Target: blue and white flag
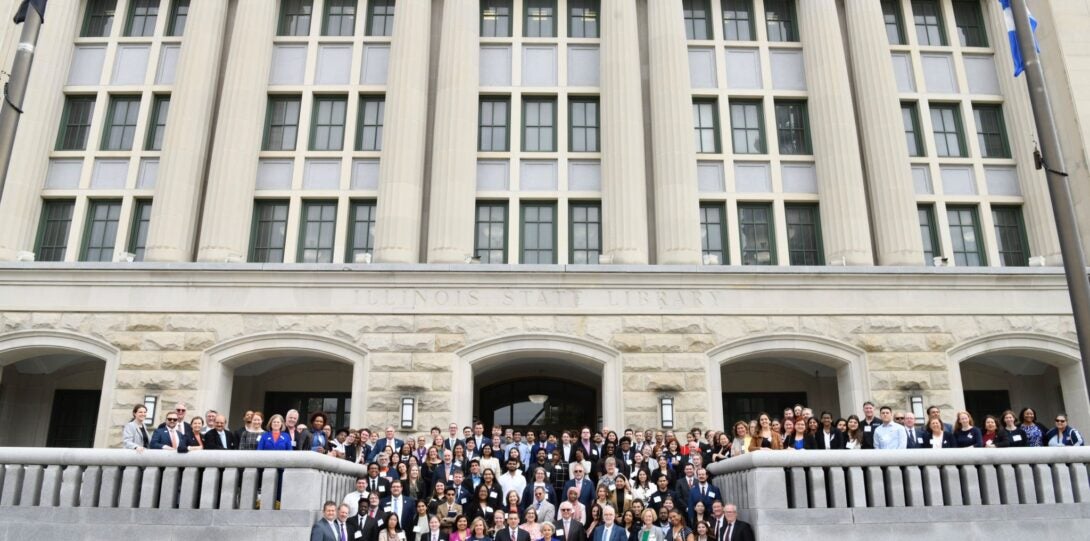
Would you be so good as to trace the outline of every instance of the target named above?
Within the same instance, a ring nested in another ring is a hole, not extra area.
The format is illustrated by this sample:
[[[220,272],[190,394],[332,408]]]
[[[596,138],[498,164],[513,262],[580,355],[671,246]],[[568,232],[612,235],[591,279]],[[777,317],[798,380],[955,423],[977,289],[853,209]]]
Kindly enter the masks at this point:
[[[1010,0],[999,0],[1003,10],[1006,23],[1011,50],[1014,68],[1014,77],[1018,77],[1024,70],[1025,66],[1016,31],[1016,27]],[[1039,53],[1040,49],[1036,36],[1036,31],[1038,24],[1037,20],[1030,13],[1030,25],[1032,30],[1035,47]]]

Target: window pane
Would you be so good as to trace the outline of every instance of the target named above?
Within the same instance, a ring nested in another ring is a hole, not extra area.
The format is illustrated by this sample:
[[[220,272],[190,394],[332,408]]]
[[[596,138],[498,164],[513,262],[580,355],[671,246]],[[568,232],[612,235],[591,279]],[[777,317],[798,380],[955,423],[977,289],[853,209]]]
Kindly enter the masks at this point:
[[[159,0],[130,0],[130,10],[126,34],[127,36],[140,37],[151,36],[154,34],[155,26],[159,8]]]
[[[595,38],[599,37],[599,0],[568,0],[569,12],[569,36],[575,38]]]
[[[36,247],[36,261],[63,261],[67,247],[67,243],[74,207],[74,200],[46,200],[43,204],[39,236]]]
[[[933,207],[929,205],[922,205],[918,207],[918,216],[920,227],[923,246],[924,258],[924,264],[930,266],[934,266],[934,259],[939,253],[939,247],[934,219]]]
[[[725,208],[720,204],[701,204],[700,209],[700,215],[702,250],[703,256],[713,256],[717,258],[718,264],[728,264],[728,256],[726,239]]]
[[[343,146],[346,108],[346,97],[315,97],[314,116],[310,146],[311,150],[341,150]]]
[[[555,98],[526,98],[523,103],[523,116],[524,122],[523,151],[551,152],[556,150],[554,138],[555,110]]]
[[[106,127],[102,143],[102,150],[109,150],[122,151],[131,150],[135,133],[140,103],[140,98],[133,96],[113,97],[112,99],[106,121]]]
[[[300,236],[302,243],[298,261],[306,263],[331,263],[333,259],[333,253],[335,241],[335,229],[337,202],[324,202],[307,202],[303,204],[302,229]]]
[[[267,124],[265,138],[264,150],[294,150],[296,145],[300,104],[300,98],[296,96],[270,96],[267,115]]]
[[[768,40],[775,42],[795,42],[799,40],[795,17],[794,0],[764,0]]]
[[[600,204],[596,202],[592,203],[573,203],[570,208],[571,235],[570,264],[598,264],[601,251],[601,237]]]
[[[750,204],[740,204],[738,208],[739,215],[741,248],[743,265],[775,265],[773,232],[771,220],[771,206],[767,204],[754,205]]]
[[[528,264],[551,264],[556,263],[556,257],[553,240],[556,230],[554,217],[553,204],[524,204],[522,208],[522,252],[520,262]]]
[[[370,0],[368,14],[367,35],[372,36],[392,36],[393,32],[393,24],[395,9],[395,0]]]
[[[128,252],[134,254],[134,261],[143,261],[145,252],[147,235],[150,224],[152,205],[152,200],[136,200],[132,225],[130,232]]]
[[[313,6],[313,0],[282,0],[278,35],[285,36],[304,36],[309,35],[311,17]]]
[[[475,255],[480,258],[480,263],[494,263],[499,264],[506,263],[506,221],[507,205],[503,203],[478,203],[475,242]]]
[[[511,22],[512,4],[511,0],[481,0],[481,24],[480,33],[481,37],[511,37],[512,28]]]
[[[799,102],[777,102],[776,107],[777,133],[780,153],[789,155],[802,154],[813,154],[809,144],[807,111],[805,103]]]
[[[152,117],[149,125],[148,134],[145,146],[147,150],[161,150],[165,133],[165,129],[169,111],[170,100],[170,96],[157,96],[152,107]]]
[[[988,47],[987,33],[985,29],[979,0],[956,0],[953,4],[955,19],[960,45],[971,47]]]
[[[85,150],[95,103],[95,96],[70,96],[66,98],[65,110],[57,144],[57,150]]]
[[[356,0],[326,0],[325,5],[325,14],[323,18],[323,35],[332,36],[350,36],[354,34],[356,10]]]
[[[376,207],[374,202],[359,202],[353,204],[350,216],[350,236],[349,249],[346,257],[348,262],[355,262],[355,257],[360,254],[368,254],[373,253],[374,239],[374,230],[376,219]]]
[[[724,31],[724,36],[726,40],[749,41],[754,40],[753,19],[753,0],[722,0]]]
[[[488,98],[481,101],[480,109],[479,150],[484,151],[509,151],[507,134],[508,118],[508,106],[509,102],[507,98]]]
[[[953,255],[957,266],[981,266],[985,265],[982,243],[980,239],[976,207],[948,207],[947,210]]]
[[[996,237],[1000,259],[1000,263],[1004,266],[1028,266],[1028,252],[1026,244],[1026,236],[1020,207],[993,206],[992,211]]]
[[[709,22],[709,5],[707,0],[683,0],[683,14],[687,39],[694,40],[706,40],[711,38],[711,34]]]
[[[380,96],[361,97],[359,111],[358,130],[356,146],[356,150],[369,151],[377,151],[382,149],[384,114],[384,97]]]
[[[927,45],[938,46],[947,44],[941,15],[941,10],[937,0],[913,0],[912,7],[918,45]]]
[[[525,15],[524,26],[524,36],[529,37],[556,37],[556,4],[555,0],[524,0],[524,11]]]
[[[931,104],[931,115],[937,154],[941,157],[962,157],[966,156],[964,142],[962,137],[958,106],[954,105],[941,105]]]
[[[924,155],[923,147],[919,131],[917,109],[915,104],[909,103],[901,106],[905,135],[906,144],[909,156],[916,157]]]
[[[790,265],[823,265],[823,251],[820,240],[820,229],[818,209],[816,205],[805,205],[794,204],[785,206],[785,212],[789,249]]]
[[[1001,105],[974,105],[973,109],[978,135],[978,144],[983,158],[1010,158],[1010,152],[1006,137]]]
[[[284,201],[257,201],[255,205],[253,240],[250,261],[254,262],[269,263],[278,263],[283,262],[288,210],[288,203]]]
[[[762,106],[760,102],[734,102],[731,106],[732,139],[735,153],[742,154],[759,154],[765,152],[763,132],[762,114]]]
[[[900,0],[882,0],[882,7],[884,18],[887,37],[890,44],[904,44],[906,43],[903,31],[903,25],[902,25]]]
[[[170,36],[182,36],[184,33],[187,19],[190,0],[174,0],[167,34]]]
[[[716,153],[720,151],[718,141],[717,103],[713,101],[694,101],[693,106],[693,118],[695,145],[697,153]]]
[[[81,37],[108,37],[111,31],[113,20],[116,8],[116,0],[88,0],[81,35]]]
[[[121,200],[92,200],[88,207],[88,214],[83,253],[80,261],[113,261],[114,247],[116,240],[121,209]]]

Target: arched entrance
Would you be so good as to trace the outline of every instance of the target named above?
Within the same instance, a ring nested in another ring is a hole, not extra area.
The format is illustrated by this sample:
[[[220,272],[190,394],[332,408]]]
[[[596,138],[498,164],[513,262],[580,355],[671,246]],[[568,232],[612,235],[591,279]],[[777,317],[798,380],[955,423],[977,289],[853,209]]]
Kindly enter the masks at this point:
[[[324,411],[330,415],[330,424],[336,427],[362,424],[365,411],[352,406],[365,404],[365,379],[367,371],[365,352],[351,344],[327,337],[298,333],[268,333],[234,339],[212,347],[205,354],[202,361],[202,409],[215,409],[226,414],[232,427],[239,426],[245,410],[262,410],[267,418],[275,413],[283,414],[289,409],[298,409],[304,422],[308,412]]]
[[[750,420],[754,413],[765,411],[774,417],[781,416],[783,408],[801,403],[819,413],[824,410],[832,411],[835,416],[844,416],[856,410],[865,399],[866,363],[863,350],[824,337],[793,334],[780,334],[746,338],[720,346],[709,351],[708,384],[712,400],[709,414],[712,427],[727,426],[738,420]]]
[[[525,420],[532,427],[543,420],[557,419],[557,426],[577,419],[592,427],[602,424],[613,427],[622,426],[619,352],[603,345],[579,338],[546,334],[522,334],[487,340],[464,348],[458,352],[459,361],[454,366],[454,397],[473,397],[455,403],[455,414],[459,424],[467,424],[477,417],[486,423],[489,416],[510,414],[510,424],[517,426]],[[545,395],[545,400],[540,406],[530,400],[529,394]],[[536,389],[543,391],[533,393],[525,392]],[[579,425],[568,425],[563,428],[574,428]]]
[[[120,441],[112,441],[110,411],[114,398],[118,350],[110,345],[93,338],[63,331],[33,330],[0,335],[0,425],[10,429],[0,431],[0,446],[99,447],[115,445]]]
[[[996,335],[980,338],[955,347],[948,352],[951,364],[950,371],[960,379],[960,387],[963,391],[964,409],[972,415],[977,424],[981,424],[985,415],[999,415],[1004,409],[1013,409],[1016,414],[1024,407],[1035,408],[1039,422],[1051,427],[1051,420],[1057,413],[1066,412],[1073,426],[1081,430],[1090,424],[1090,415],[1087,411],[1087,393],[1077,344],[1048,335],[1026,333]]]

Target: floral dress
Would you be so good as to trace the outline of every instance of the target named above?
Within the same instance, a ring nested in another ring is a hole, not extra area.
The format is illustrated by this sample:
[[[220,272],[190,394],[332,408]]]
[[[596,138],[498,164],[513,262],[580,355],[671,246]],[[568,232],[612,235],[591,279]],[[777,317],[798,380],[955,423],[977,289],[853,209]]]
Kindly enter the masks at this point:
[[[1042,439],[1043,435],[1040,427],[1035,424],[1026,425],[1024,424],[1020,426],[1026,434],[1029,447],[1042,447]]]

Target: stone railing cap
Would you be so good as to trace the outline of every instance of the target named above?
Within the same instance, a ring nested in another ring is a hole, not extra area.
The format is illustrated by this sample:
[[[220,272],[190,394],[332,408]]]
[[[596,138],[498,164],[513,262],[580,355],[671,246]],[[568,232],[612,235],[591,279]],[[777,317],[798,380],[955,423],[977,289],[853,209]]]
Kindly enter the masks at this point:
[[[309,469],[360,477],[366,476],[366,467],[318,453],[293,451],[195,451],[183,454],[166,450],[146,450],[142,452],[124,449],[83,449],[19,448],[0,448],[0,465],[55,465],[141,467],[192,467]]]

